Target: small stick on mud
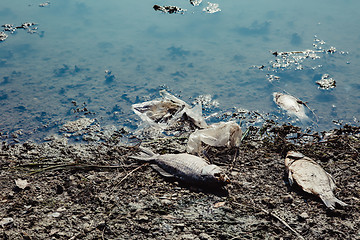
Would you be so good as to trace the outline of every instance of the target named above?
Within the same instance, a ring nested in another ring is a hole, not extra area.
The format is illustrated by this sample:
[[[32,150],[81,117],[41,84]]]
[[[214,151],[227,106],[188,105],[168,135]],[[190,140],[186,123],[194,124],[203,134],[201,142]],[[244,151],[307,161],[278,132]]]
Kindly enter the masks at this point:
[[[136,171],[145,166],[149,164],[147,163],[145,163],[141,165],[131,171],[120,180],[119,183],[116,184],[119,185],[121,183],[128,177]]]
[[[70,163],[66,164],[27,164],[16,166],[16,168],[26,168],[26,167],[30,168],[34,168],[36,167],[40,169],[30,171],[30,175],[43,172],[46,171],[63,170],[71,168],[72,169],[78,169],[82,170],[91,169],[115,169],[119,168],[130,167],[130,165],[114,165],[110,166],[104,165],[93,165],[85,164]],[[48,166],[49,167],[44,167],[44,166]],[[40,168],[43,167],[45,168]]]
[[[266,210],[262,208],[259,208],[261,211],[265,213],[270,215],[278,220],[294,233],[299,239],[304,240],[306,239],[302,236],[287,223],[281,218],[275,214]]]
[[[256,207],[254,204],[252,207],[246,204],[242,204],[235,202],[231,202],[234,204],[239,206],[243,206],[259,210],[271,216],[279,221],[295,234],[299,239],[304,240],[306,239],[302,236],[287,223],[281,218],[275,214],[264,209],[259,207]]]

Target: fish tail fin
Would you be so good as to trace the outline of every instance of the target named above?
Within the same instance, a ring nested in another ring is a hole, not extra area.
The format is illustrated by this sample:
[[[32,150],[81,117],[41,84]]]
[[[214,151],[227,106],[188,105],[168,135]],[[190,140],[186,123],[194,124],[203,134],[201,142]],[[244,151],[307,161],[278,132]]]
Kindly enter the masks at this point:
[[[158,154],[156,154],[149,149],[144,147],[139,146],[139,149],[142,151],[140,155],[135,156],[133,155],[128,157],[130,158],[139,160],[148,161],[154,160],[157,155]]]
[[[340,200],[335,197],[327,198],[321,197],[321,198],[324,203],[329,209],[334,210],[335,208],[336,203],[342,206],[346,206],[349,205],[344,202]]]

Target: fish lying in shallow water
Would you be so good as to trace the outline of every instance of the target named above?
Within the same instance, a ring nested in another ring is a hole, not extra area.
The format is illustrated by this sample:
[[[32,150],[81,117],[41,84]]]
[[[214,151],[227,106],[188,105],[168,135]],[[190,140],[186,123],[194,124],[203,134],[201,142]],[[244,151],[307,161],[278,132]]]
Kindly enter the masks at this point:
[[[283,109],[286,110],[289,115],[294,115],[302,121],[308,121],[309,119],[305,112],[304,103],[298,99],[290,95],[285,94],[277,92],[273,92],[273,99],[276,104]]]
[[[336,188],[334,180],[331,175],[326,172],[322,167],[313,160],[309,158],[298,152],[290,151],[287,155],[285,159],[285,165],[288,171],[290,184],[292,185],[294,181],[306,192],[319,196],[324,203],[329,208],[333,210],[335,208],[335,204],[337,203],[342,206],[348,205],[336,198],[333,192]]]
[[[140,148],[144,154],[137,156],[130,156],[131,158],[140,160],[149,161],[153,161],[155,164],[151,166],[156,170],[162,175],[166,177],[173,177],[180,180],[185,182],[209,185],[213,184],[224,185],[230,182],[229,178],[225,175],[223,170],[219,166],[207,163],[205,159],[189,154],[184,153],[182,154],[167,154],[161,155],[153,153],[151,150],[141,147]]]

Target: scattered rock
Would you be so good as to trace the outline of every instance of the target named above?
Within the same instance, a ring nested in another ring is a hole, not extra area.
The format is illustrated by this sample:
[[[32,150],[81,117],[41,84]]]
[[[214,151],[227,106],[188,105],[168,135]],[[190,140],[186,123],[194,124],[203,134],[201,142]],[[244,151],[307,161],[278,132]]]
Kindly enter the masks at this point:
[[[213,205],[215,207],[213,208],[218,208],[224,206],[226,202],[222,201],[223,202],[218,202]]]
[[[308,213],[304,212],[300,214],[299,217],[304,220],[308,219],[309,217]]]
[[[3,218],[0,222],[0,224],[2,227],[7,226],[13,223],[14,221],[15,220],[11,217],[6,217],[8,218]]]
[[[19,188],[23,190],[29,186],[29,182],[28,184],[27,180],[17,179],[16,181],[15,179],[16,186]]]
[[[60,217],[61,215],[61,213],[57,212],[53,212],[55,213],[51,213],[47,216],[50,216],[56,218]]]
[[[291,195],[287,195],[283,196],[283,202],[286,203],[292,203],[294,199],[293,198]]]

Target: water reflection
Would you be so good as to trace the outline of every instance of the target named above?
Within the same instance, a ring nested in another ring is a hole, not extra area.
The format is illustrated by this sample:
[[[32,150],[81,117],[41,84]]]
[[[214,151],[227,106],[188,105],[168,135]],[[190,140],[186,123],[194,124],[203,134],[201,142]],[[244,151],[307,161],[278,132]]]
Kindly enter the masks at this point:
[[[216,108],[207,109],[204,113],[208,116],[225,114],[240,109],[257,112],[261,114],[271,113],[285,123],[290,120],[281,112],[272,101],[272,93],[286,91],[306,102],[320,118],[319,129],[333,128],[332,120],[334,116],[349,122],[359,113],[359,97],[357,80],[360,73],[355,64],[358,60],[358,35],[354,34],[354,29],[359,29],[359,17],[354,9],[360,2],[349,0],[347,4],[334,1],[326,1],[285,4],[281,1],[218,1],[221,11],[210,15],[204,12],[207,2],[194,6],[188,1],[178,1],[150,3],[146,0],[132,1],[120,1],[110,0],[105,3],[93,1],[58,1],[44,7],[6,0],[0,10],[0,24],[13,24],[20,27],[23,20],[39,24],[35,34],[28,34],[28,29],[18,29],[0,44],[0,98],[1,104],[0,131],[12,131],[16,128],[25,129],[35,129],[47,122],[64,122],[79,117],[70,111],[73,101],[87,103],[86,107],[98,120],[99,124],[112,124],[136,129],[138,120],[131,110],[131,104],[142,102],[156,97],[159,90],[164,88],[188,102],[202,95],[211,95],[220,105]],[[166,14],[154,11],[153,4],[178,6],[189,11],[184,14]],[[317,82],[325,74],[336,80],[336,87],[328,90],[318,88]]]

